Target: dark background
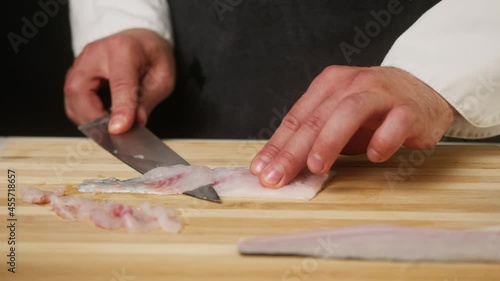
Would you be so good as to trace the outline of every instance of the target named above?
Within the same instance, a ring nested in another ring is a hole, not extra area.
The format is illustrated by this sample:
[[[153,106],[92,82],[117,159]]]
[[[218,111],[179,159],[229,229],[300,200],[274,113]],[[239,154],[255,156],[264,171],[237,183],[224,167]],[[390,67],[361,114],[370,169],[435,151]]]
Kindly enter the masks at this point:
[[[21,35],[21,29],[23,25],[22,18],[26,17],[31,21],[33,15],[41,9],[36,1],[5,1],[4,6],[1,29],[2,39],[1,49],[2,63],[2,94],[0,116],[0,136],[82,136],[74,124],[69,121],[64,113],[63,96],[63,89],[65,73],[72,63],[73,57],[71,46],[71,38],[67,5],[60,5],[60,10],[55,16],[50,17],[46,25],[38,29],[38,33],[25,44],[21,44],[17,55],[12,47],[7,36],[11,32]],[[172,137],[166,132],[162,131],[162,120],[165,120],[160,107],[151,117],[149,126],[152,131],[161,137]],[[483,141],[491,141],[494,139],[487,139]],[[104,96],[107,90],[103,90]]]
[[[2,108],[0,112],[0,135],[73,136],[81,136],[78,130],[65,116],[63,104],[63,89],[65,73],[72,63],[73,58],[67,5],[60,5],[61,10],[53,17],[48,20],[47,24],[39,29],[37,34],[26,44],[20,44],[18,53],[16,54],[8,39],[7,34],[11,32],[21,35],[21,29],[23,25],[22,18],[25,17],[31,20],[33,16],[40,8],[36,1],[23,1],[4,1],[2,20],[2,76]]]

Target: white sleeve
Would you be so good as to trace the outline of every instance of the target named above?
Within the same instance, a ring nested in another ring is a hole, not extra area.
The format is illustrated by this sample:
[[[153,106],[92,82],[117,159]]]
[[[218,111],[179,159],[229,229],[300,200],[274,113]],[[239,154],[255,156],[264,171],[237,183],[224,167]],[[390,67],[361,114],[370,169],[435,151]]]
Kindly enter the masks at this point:
[[[464,0],[443,0],[425,14],[397,40],[383,61],[382,66],[393,66],[407,71],[436,90],[439,94],[461,114],[445,135],[452,137],[476,139],[489,137],[500,134],[500,0],[482,0],[478,1]]]
[[[121,31],[133,28],[145,28],[156,32],[168,41],[172,43],[173,39],[168,5],[166,0],[70,0],[70,17],[72,36],[72,40],[74,55],[77,56],[88,43]]]

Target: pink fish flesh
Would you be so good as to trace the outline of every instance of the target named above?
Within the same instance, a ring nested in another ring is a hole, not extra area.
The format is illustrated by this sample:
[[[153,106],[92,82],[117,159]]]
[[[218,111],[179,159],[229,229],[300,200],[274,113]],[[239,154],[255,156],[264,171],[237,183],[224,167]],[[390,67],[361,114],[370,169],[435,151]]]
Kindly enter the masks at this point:
[[[336,259],[359,259],[405,261],[468,262],[500,262],[500,229],[453,230],[382,225],[365,225],[281,235],[258,237],[240,240],[238,244],[239,252],[243,254],[256,255],[294,255]]]
[[[149,203],[145,202],[136,209],[128,205],[107,201],[100,201],[72,196],[63,196],[64,191],[60,189],[54,192],[41,190],[36,188],[29,187],[23,189],[23,201],[27,203],[38,204],[50,204],[55,212],[62,218],[73,220],[78,220],[89,219],[97,226],[106,229],[116,229],[123,228],[130,232],[137,232],[160,228],[168,232],[179,232],[182,227],[180,219],[180,212],[172,208],[160,206],[151,206]]]
[[[51,201],[51,197],[62,196],[64,195],[64,188],[58,188],[53,191],[46,191],[35,188],[28,187],[28,188],[23,189],[23,201],[27,203],[44,205],[42,204],[49,204]]]
[[[308,200],[314,197],[324,186],[331,174],[315,175],[307,172],[303,172],[296,177],[291,183],[279,189],[264,188],[259,182],[259,179],[250,172],[248,168],[240,167],[228,167],[211,169],[204,166],[192,166],[177,165],[173,166],[156,168],[139,177],[121,181],[115,178],[86,180],[78,186],[78,190],[82,192],[132,193],[159,194],[179,194],[206,185],[211,184],[219,195],[223,197],[244,197],[289,199]]]

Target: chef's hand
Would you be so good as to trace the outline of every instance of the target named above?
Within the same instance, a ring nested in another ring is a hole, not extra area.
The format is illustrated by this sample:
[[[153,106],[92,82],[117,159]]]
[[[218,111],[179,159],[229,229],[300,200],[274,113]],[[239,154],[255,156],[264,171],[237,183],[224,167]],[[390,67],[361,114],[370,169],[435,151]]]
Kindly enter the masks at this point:
[[[112,104],[112,112],[109,127],[110,133],[119,134],[128,130],[136,120],[141,123],[145,124],[149,115],[156,105],[168,96],[173,89],[175,78],[175,64],[172,49],[169,43],[154,32],[144,29],[130,29],[88,44],[83,51],[75,60],[73,65],[67,73],[64,90],[65,94],[65,108],[67,116],[76,124],[82,124],[107,114],[97,94],[103,80],[109,80]]]
[[[435,145],[451,125],[456,117],[456,111],[431,88],[405,71],[396,68],[380,67],[365,68],[342,66],[332,66],[325,69],[311,84],[305,93],[284,118],[275,133],[250,164],[252,173],[259,176],[261,184],[268,187],[280,187],[288,183],[307,165],[310,171],[316,174],[327,173],[340,153],[351,154],[367,153],[369,160],[376,162],[386,161],[402,145],[417,149],[427,148]]]

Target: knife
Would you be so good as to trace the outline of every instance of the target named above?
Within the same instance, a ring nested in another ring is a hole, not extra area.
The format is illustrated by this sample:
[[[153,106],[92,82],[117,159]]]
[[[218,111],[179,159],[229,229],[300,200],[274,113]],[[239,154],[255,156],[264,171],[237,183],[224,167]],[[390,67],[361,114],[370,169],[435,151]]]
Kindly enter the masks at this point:
[[[189,163],[161,141],[160,139],[145,127],[139,124],[135,124],[129,131],[119,135],[111,135],[108,131],[108,124],[111,116],[107,115],[78,127],[83,134],[90,138],[114,156],[137,171],[143,174],[154,168],[164,166],[169,166],[178,164],[189,165]],[[195,189],[182,193],[196,198],[215,202],[222,203],[217,193],[211,185],[206,185]]]

